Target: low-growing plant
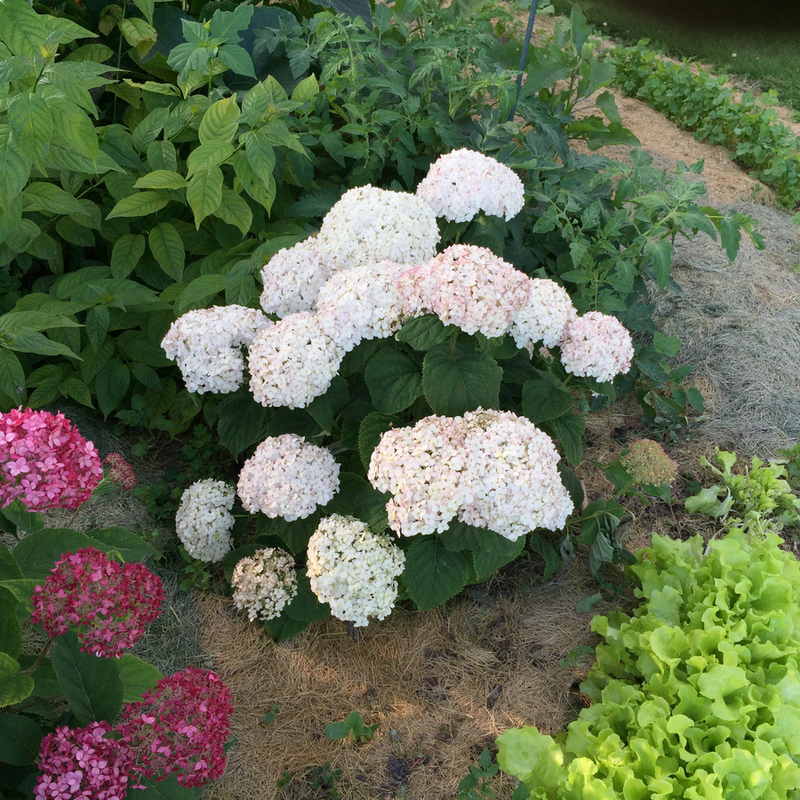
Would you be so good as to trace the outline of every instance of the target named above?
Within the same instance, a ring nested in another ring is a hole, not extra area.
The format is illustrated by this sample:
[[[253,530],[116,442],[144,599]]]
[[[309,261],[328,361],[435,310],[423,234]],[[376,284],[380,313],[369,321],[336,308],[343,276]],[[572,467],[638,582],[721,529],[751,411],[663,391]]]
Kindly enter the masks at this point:
[[[379,722],[369,726],[365,724],[361,714],[357,711],[352,711],[342,722],[334,722],[325,726],[324,731],[325,736],[334,741],[345,739],[350,736],[355,744],[362,744],[368,742],[379,728]]]

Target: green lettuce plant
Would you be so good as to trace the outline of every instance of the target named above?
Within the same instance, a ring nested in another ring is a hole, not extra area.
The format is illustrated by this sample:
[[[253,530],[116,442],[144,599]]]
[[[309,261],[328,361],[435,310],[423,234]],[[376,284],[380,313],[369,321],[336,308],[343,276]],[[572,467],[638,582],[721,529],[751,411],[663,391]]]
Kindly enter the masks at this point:
[[[748,526],[735,528],[706,546],[699,536],[684,543],[655,535],[652,548],[640,552],[630,573],[638,579],[641,604],[630,616],[619,611],[593,619],[592,628],[603,640],[597,648],[597,662],[580,688],[592,703],[564,733],[552,738],[530,727],[508,730],[498,738],[500,769],[519,778],[535,798],[554,800],[615,800],[619,797],[794,798],[800,788],[800,749],[798,647],[800,569],[793,555],[780,549],[780,537]]]

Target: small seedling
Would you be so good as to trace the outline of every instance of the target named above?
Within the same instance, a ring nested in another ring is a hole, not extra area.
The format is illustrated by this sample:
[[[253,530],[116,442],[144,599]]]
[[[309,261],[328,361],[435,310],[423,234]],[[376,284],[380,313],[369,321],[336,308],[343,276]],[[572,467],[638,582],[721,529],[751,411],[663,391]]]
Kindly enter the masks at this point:
[[[580,645],[571,650],[561,662],[561,666],[566,669],[574,669],[580,667],[582,659],[586,656],[595,654],[594,648],[586,645]]]
[[[370,740],[375,732],[380,727],[377,723],[370,726],[365,725],[364,721],[361,715],[358,711],[352,711],[343,722],[337,722],[331,723],[324,728],[324,733],[330,740],[339,740],[351,736],[356,744],[364,743]]]
[[[479,759],[479,766],[470,765],[470,774],[464,777],[459,784],[457,800],[480,800],[484,798],[491,800],[495,797],[492,786],[494,778],[499,769],[499,765],[494,762],[488,749],[484,748]]]
[[[277,703],[273,702],[270,707],[268,712],[264,716],[259,723],[262,725],[266,725],[270,724],[275,721],[278,714],[279,707],[278,707]]]

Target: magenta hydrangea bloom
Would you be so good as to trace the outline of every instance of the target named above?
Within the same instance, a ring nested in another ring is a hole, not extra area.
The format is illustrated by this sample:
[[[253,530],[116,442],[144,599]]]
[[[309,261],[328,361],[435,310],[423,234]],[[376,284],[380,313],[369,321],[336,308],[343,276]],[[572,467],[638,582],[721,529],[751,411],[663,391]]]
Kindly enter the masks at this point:
[[[0,507],[4,508],[17,499],[21,499],[29,510],[36,511],[54,508],[76,509],[88,499],[103,477],[102,465],[95,447],[84,439],[68,419],[61,413],[54,414],[44,411],[14,409],[6,413],[0,413]]]
[[[131,465],[121,454],[114,452],[108,454],[102,463],[108,466],[108,478],[122,489],[126,491],[132,490],[136,484],[136,479],[135,474]]]
[[[109,658],[119,657],[139,640],[145,631],[145,626],[158,616],[164,595],[161,580],[141,564],[130,563],[122,564],[109,558],[106,554],[90,547],[67,555],[57,562],[42,586],[36,586],[32,598],[33,611],[31,621],[42,626],[50,637],[63,634],[74,625],[78,626],[78,636],[82,651]]]
[[[129,778],[133,765],[133,753],[130,747],[123,742],[104,737],[113,728],[108,722],[92,722],[86,728],[74,729],[60,727],[42,739],[37,765],[41,771],[33,796],[38,800],[125,800],[128,788],[139,788],[137,783]]]
[[[185,787],[196,787],[223,775],[226,759],[224,747],[230,733],[230,717],[233,710],[230,692],[215,672],[189,667],[179,672],[160,679],[155,688],[145,692],[141,701],[127,705],[123,708],[119,727],[123,741],[131,747],[136,757],[136,768],[144,777],[162,779],[171,772],[176,772],[178,784]]]

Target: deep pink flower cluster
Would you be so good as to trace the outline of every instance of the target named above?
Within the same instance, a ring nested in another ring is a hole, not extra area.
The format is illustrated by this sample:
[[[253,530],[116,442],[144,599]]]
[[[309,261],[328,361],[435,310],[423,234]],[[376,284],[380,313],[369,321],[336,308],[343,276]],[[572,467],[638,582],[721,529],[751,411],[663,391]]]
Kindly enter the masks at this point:
[[[215,673],[197,668],[189,667],[179,672],[159,680],[155,688],[145,692],[142,700],[126,706],[123,710],[119,728],[124,742],[132,748],[136,756],[136,769],[147,778],[162,777],[176,771],[178,784],[187,787],[196,787],[223,774],[226,760],[224,746],[230,733],[230,719],[233,709],[229,690]]]
[[[131,465],[120,453],[112,452],[107,455],[103,462],[108,468],[108,478],[114,483],[118,485],[125,491],[129,491],[135,487],[136,483],[136,479]]]
[[[142,565],[133,563],[122,564],[109,558],[106,554],[90,547],[67,555],[57,562],[43,585],[35,587],[32,599],[33,611],[30,621],[42,625],[50,637],[65,633],[73,624],[79,627],[78,635],[83,651],[108,658],[121,656],[125,650],[133,646],[145,632],[145,626],[158,616],[164,595],[161,580]]]
[[[86,728],[74,729],[59,727],[42,740],[38,762],[41,771],[33,796],[39,800],[124,800],[127,793],[134,757],[132,749],[125,743],[104,737],[113,728],[108,722],[92,722]]]
[[[21,499],[28,509],[33,511],[54,508],[76,509],[89,498],[104,475],[96,448],[82,437],[78,431],[62,413],[53,414],[46,411],[14,409],[6,413],[0,413],[0,507],[4,508],[17,499]]]

